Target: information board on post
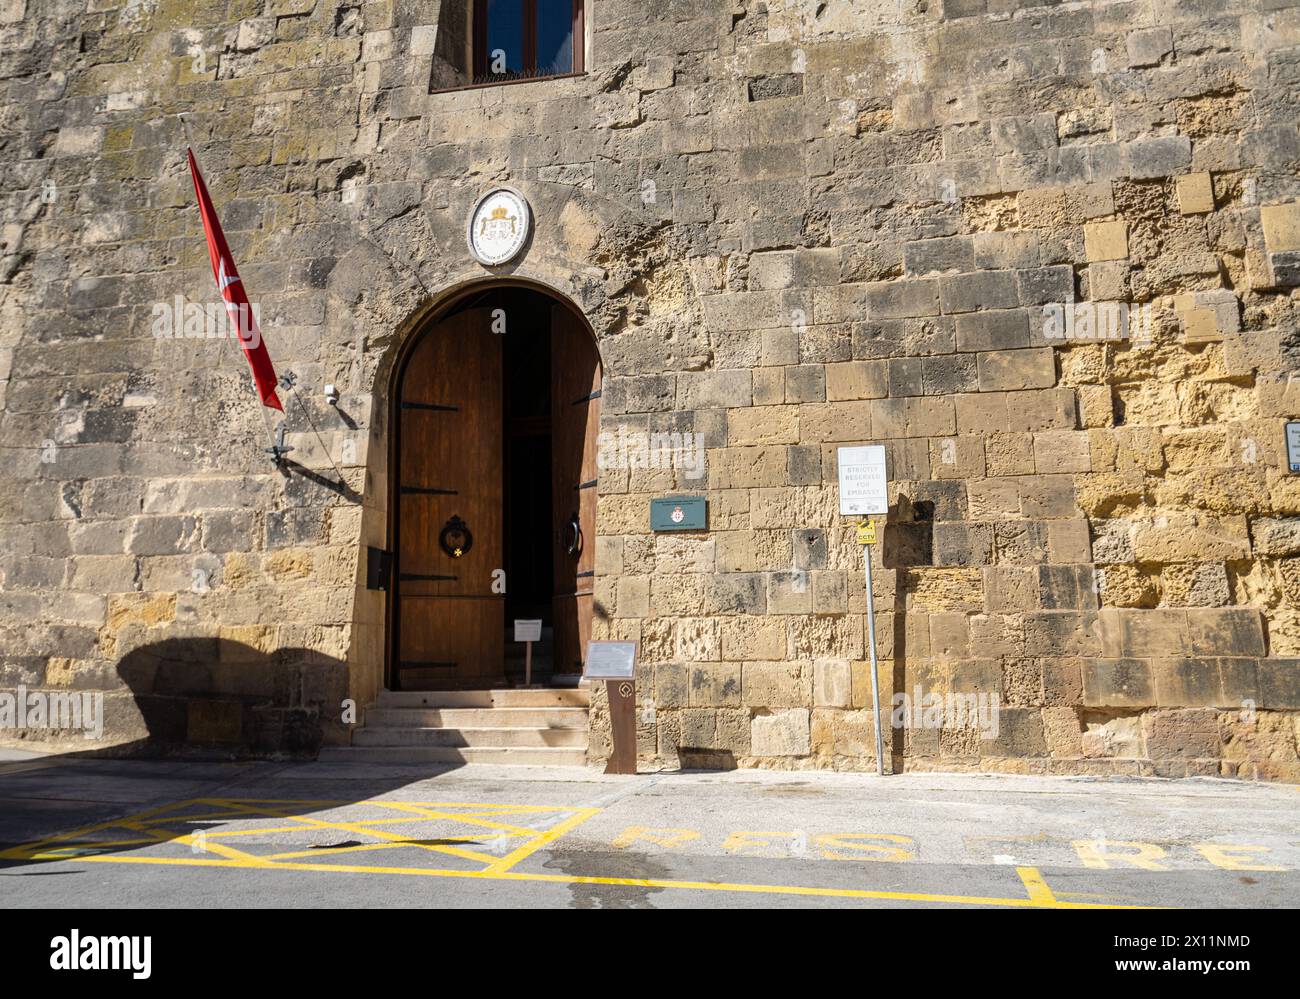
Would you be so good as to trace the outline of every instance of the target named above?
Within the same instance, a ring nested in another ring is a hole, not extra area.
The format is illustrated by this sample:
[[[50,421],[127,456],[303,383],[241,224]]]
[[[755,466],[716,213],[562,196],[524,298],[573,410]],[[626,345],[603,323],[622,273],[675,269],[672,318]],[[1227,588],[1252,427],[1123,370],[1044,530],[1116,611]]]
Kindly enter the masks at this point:
[[[611,732],[612,750],[605,769],[606,774],[636,774],[637,758],[635,709],[635,669],[639,643],[632,641],[588,641],[585,675],[588,679],[605,681]]]
[[[588,679],[630,680],[635,678],[635,667],[638,643],[617,641],[589,641],[585,673]]]
[[[541,640],[542,619],[514,619],[514,641],[519,642],[534,642]]]
[[[541,639],[542,619],[514,619],[514,641],[525,643],[526,651],[524,688],[531,688],[535,686],[532,681],[532,649],[533,643]]]
[[[845,516],[883,514],[888,513],[888,497],[885,447],[881,445],[866,445],[853,447],[840,447],[837,452],[840,504],[840,513]]]

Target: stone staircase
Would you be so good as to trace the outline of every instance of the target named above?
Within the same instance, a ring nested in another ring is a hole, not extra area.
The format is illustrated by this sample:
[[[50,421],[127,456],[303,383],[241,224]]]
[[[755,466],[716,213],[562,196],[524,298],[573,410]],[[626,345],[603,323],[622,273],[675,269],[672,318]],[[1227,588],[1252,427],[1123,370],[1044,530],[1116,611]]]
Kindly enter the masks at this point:
[[[322,747],[320,760],[393,763],[444,762],[563,766],[583,766],[586,762],[589,694],[586,689],[547,689],[527,690],[439,691],[381,692],[377,704],[366,711],[365,726],[354,730],[350,747]]]

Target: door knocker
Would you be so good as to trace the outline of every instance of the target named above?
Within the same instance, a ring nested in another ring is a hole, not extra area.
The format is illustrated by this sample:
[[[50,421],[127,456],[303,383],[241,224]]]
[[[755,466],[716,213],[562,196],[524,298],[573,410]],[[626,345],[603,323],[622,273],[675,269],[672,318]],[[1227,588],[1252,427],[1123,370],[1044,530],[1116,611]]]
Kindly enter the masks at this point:
[[[569,533],[572,539],[566,542],[566,554],[577,557],[581,551],[582,534],[580,524],[579,516],[576,512],[571,515],[571,519],[566,528],[567,533]]]
[[[448,556],[459,559],[469,552],[473,544],[473,536],[468,526],[458,516],[453,515],[444,525],[440,532],[438,540],[440,547]]]

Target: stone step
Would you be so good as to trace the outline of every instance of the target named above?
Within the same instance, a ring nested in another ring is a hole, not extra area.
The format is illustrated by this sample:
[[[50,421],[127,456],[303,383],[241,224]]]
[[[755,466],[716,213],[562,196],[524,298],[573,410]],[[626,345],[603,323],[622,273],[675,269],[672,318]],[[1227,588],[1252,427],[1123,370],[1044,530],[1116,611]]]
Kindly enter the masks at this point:
[[[583,767],[587,764],[585,748],[490,747],[402,746],[354,746],[343,747],[323,747],[318,758],[323,762],[410,764],[432,763],[513,765],[528,766]]]
[[[586,707],[551,706],[547,707],[458,708],[409,708],[375,707],[365,713],[366,728],[397,727],[440,728],[533,728],[586,729],[588,724],[588,711]]]
[[[509,727],[494,728],[366,727],[354,730],[352,741],[353,746],[429,746],[497,748],[518,747],[585,748],[589,739],[586,728],[531,728]]]
[[[589,690],[582,688],[545,688],[536,690],[509,689],[491,690],[429,691],[381,691],[378,700],[378,708],[489,708],[542,707],[587,707],[589,703]]]

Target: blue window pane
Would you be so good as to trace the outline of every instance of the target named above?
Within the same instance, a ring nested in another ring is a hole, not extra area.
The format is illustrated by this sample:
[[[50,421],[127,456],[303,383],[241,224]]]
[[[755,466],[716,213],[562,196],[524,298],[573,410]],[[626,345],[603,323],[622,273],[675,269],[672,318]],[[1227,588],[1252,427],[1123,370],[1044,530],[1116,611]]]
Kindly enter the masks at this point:
[[[524,71],[523,0],[487,0],[486,33],[486,72],[493,75],[517,75]]]
[[[537,71],[540,76],[573,72],[573,25],[572,0],[537,0]]]

